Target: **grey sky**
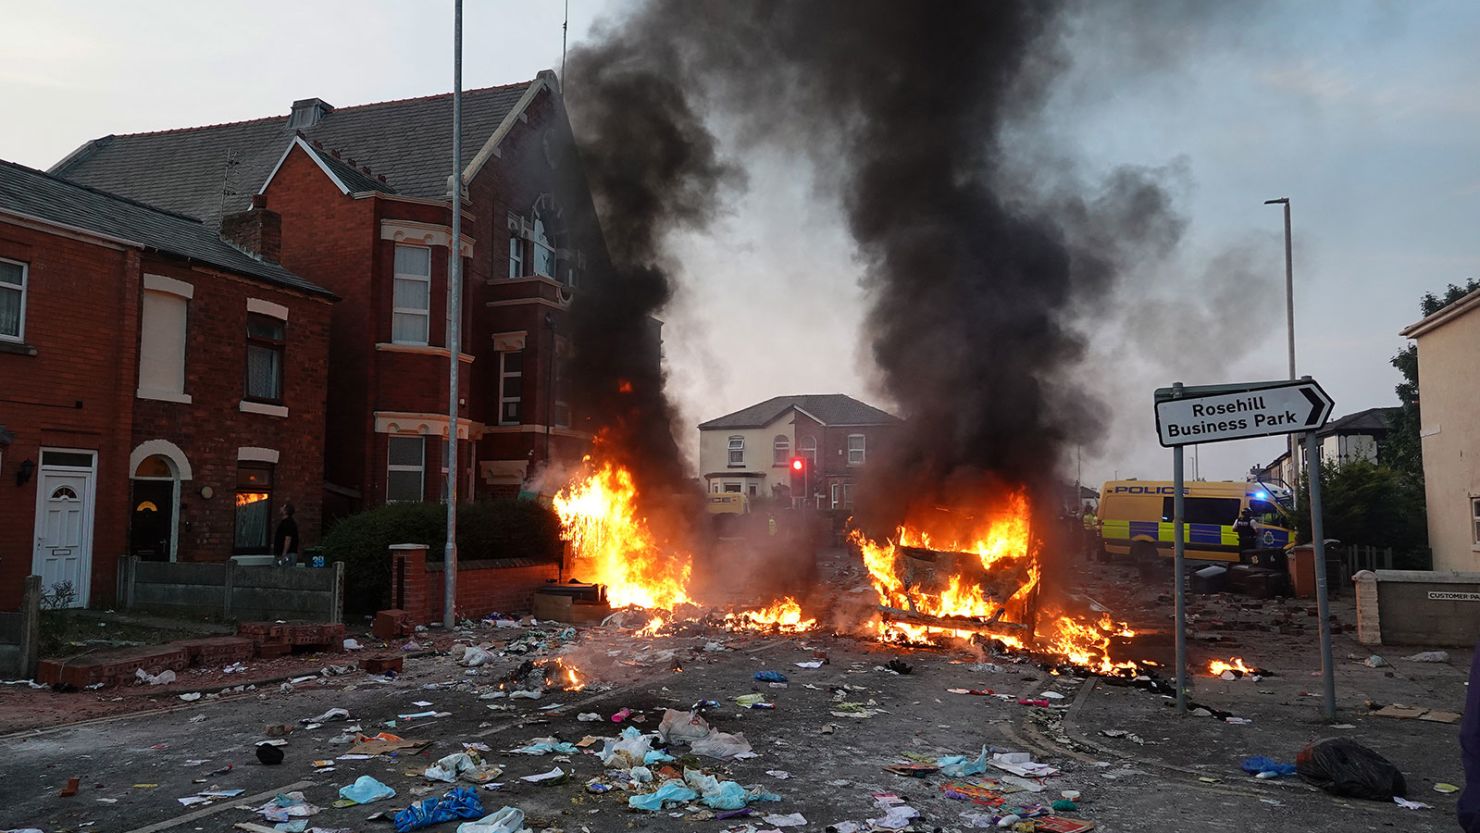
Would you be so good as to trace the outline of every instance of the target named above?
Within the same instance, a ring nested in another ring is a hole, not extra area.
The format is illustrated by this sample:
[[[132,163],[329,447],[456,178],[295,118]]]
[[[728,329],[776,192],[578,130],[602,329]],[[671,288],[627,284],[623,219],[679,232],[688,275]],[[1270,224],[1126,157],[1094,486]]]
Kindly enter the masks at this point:
[[[1052,145],[1089,182],[1119,163],[1176,167],[1176,193],[1191,225],[1176,258],[1134,277],[1126,291],[1089,313],[1091,354],[1083,372],[1061,382],[1096,389],[1113,407],[1106,440],[1085,458],[1085,478],[1167,476],[1170,457],[1155,446],[1150,390],[1177,377],[1193,385],[1285,374],[1280,214],[1265,198],[1289,195],[1294,202],[1299,370],[1317,377],[1337,400],[1337,414],[1395,402],[1389,357],[1403,345],[1396,331],[1417,318],[1417,296],[1480,273],[1480,144],[1479,5],[1456,2],[1267,5],[1258,19],[1137,18],[1135,40],[1108,38],[1093,19],[1070,43],[1075,60],[1040,121]],[[0,157],[44,169],[86,140],[100,135],[190,126],[284,113],[293,99],[315,96],[342,106],[435,93],[449,89],[450,2],[35,2],[0,0],[8,44],[0,53]],[[829,201],[813,192],[802,162],[772,155],[749,155],[750,188],[711,234],[672,241],[686,279],[677,305],[665,316],[673,387],[691,424],[779,393],[844,392],[875,401],[859,333],[863,300],[848,240]],[[466,0],[464,80],[469,87],[511,82],[560,63],[560,1]],[[1199,455],[1203,477],[1236,477],[1279,452],[1280,440],[1259,440],[1207,448]],[[585,37],[596,17],[622,8],[622,0],[572,0],[571,43]],[[1099,4],[1110,19],[1146,7]]]

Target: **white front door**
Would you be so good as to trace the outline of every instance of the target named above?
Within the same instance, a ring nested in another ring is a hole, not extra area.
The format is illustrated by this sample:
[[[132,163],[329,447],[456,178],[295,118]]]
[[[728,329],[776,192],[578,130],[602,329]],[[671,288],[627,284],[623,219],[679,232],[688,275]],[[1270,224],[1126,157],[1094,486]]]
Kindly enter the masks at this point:
[[[36,543],[33,559],[33,572],[42,577],[43,593],[54,594],[62,587],[70,587],[69,607],[85,607],[89,599],[91,572],[91,550],[93,526],[93,456],[91,452],[58,452],[42,450],[42,467],[38,479],[38,503],[35,529]]]

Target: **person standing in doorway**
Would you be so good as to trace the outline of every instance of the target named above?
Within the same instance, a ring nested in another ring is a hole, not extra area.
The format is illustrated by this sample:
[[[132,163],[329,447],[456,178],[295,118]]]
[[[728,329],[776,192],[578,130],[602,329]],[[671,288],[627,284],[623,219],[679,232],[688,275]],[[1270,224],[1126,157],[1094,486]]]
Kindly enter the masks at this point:
[[[294,518],[295,508],[291,502],[286,502],[281,509],[281,519],[276,528],[274,539],[273,553],[278,566],[292,566],[296,565],[300,544],[298,528]]]

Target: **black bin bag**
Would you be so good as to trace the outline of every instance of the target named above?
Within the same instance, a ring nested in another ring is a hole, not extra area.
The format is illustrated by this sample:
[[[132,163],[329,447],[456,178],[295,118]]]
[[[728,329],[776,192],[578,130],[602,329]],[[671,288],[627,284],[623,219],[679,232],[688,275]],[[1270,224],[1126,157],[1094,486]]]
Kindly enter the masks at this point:
[[[1406,784],[1403,775],[1393,764],[1376,752],[1348,738],[1330,738],[1312,743],[1300,751],[1296,759],[1297,774],[1306,782],[1334,795],[1391,802],[1393,796],[1406,796]]]

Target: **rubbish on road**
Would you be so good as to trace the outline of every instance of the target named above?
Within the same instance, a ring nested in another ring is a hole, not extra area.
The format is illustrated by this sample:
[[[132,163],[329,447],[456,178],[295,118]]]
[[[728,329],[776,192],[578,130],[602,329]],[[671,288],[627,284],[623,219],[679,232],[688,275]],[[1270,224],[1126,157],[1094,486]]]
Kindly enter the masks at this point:
[[[543,696],[544,690],[540,686],[532,689],[524,689],[512,691],[508,695],[510,699],[522,699],[539,700]]]
[[[466,819],[479,818],[485,815],[485,811],[476,792],[470,787],[454,787],[442,796],[422,799],[396,813],[393,820],[396,833],[405,833],[443,822],[461,818]]]
[[[197,701],[202,698],[202,694],[198,692],[191,692],[178,695],[179,699],[186,702],[192,702]]]
[[[765,702],[765,695],[758,693],[749,693],[751,694],[740,695],[735,698],[735,702],[741,707],[748,708],[755,704]]]
[[[789,772],[782,770],[765,770],[766,774],[779,780],[788,780],[791,776]]]
[[[69,777],[65,785],[59,793],[59,797],[73,797],[78,793],[80,786],[80,777],[74,776]]]
[[[1051,808],[1057,812],[1073,812],[1079,809],[1075,802],[1067,799],[1059,799],[1051,802]]]
[[[510,751],[514,754],[535,755],[543,755],[551,753],[574,754],[579,751],[573,744],[559,741],[554,737],[536,738],[526,746]]]
[[[272,766],[278,765],[282,763],[285,756],[281,749],[277,746],[271,744],[263,743],[256,746],[255,754],[257,758],[263,765]]]
[[[1458,713],[1404,705],[1394,703],[1372,712],[1374,716],[1402,719],[1418,719],[1430,722],[1437,722],[1449,724],[1457,722],[1462,717]]]
[[[354,638],[344,638],[342,644],[345,651],[356,651],[361,650],[363,646]]]
[[[142,683],[146,683],[153,686],[163,685],[175,682],[177,678],[174,671],[167,669],[156,675],[151,675],[142,668],[138,668],[135,675],[137,680]]]
[[[1095,824],[1090,821],[1065,817],[1051,816],[1042,816],[1033,820],[1035,824],[1035,833],[1087,833],[1095,828]]]
[[[476,770],[480,763],[466,752],[457,752],[443,757],[424,770],[423,774],[425,778],[446,783],[451,783],[455,781],[465,772]]]
[[[264,727],[264,733],[269,737],[282,737],[290,734],[294,731],[295,727],[289,724],[274,724]]]
[[[696,713],[666,709],[657,731],[659,738],[670,744],[688,744],[693,753],[721,759],[750,757],[754,754],[748,741],[740,733],[730,734],[714,730],[707,721]]]
[[[964,755],[948,756],[937,758],[935,762],[942,774],[948,777],[957,778],[980,774],[986,772],[987,764],[988,748],[983,746],[978,757],[973,760]]]
[[[1403,658],[1408,661],[1426,663],[1448,663],[1450,660],[1449,654],[1445,651],[1427,651],[1414,654]]]
[[[395,790],[371,776],[367,775],[362,775],[353,783],[340,788],[339,793],[340,797],[356,805],[369,803],[397,796]]]
[[[629,708],[622,708],[611,716],[610,720],[615,723],[619,723],[625,720],[633,714],[633,710]]]
[[[281,822],[290,822],[296,819],[305,819],[318,813],[323,809],[307,802],[302,792],[295,791],[284,794],[279,794],[255,811],[268,821],[276,823]]]
[[[1275,777],[1291,775],[1295,774],[1297,769],[1295,765],[1278,762],[1265,756],[1252,756],[1243,760],[1241,767],[1242,771],[1248,774],[1258,776],[1272,773]]]
[[[557,766],[550,771],[543,773],[527,776],[523,776],[521,780],[532,783],[540,783],[550,781],[555,781],[563,778],[566,773],[561,768]]]
[[[818,669],[825,663],[821,660],[814,660],[812,661],[794,663],[796,667],[807,669]]]
[[[1049,700],[1042,698],[1020,698],[1017,699],[1018,705],[1039,707],[1046,708],[1050,705]]]
[[[1366,666],[1372,668],[1389,667],[1389,664],[1383,657],[1373,654],[1361,662]]]
[[[886,669],[900,675],[907,675],[911,673],[914,667],[897,658],[890,660],[885,666]]]
[[[919,816],[919,812],[914,808],[902,803],[886,804],[876,802],[876,805],[885,811],[882,817],[866,819],[874,829],[893,830],[902,830],[909,826],[912,820]]]
[[[1055,691],[1044,691],[1041,696],[1044,698],[1052,700],[1064,699],[1065,695]]]
[[[1103,729],[1100,733],[1104,736],[1110,738],[1123,738],[1139,745],[1144,745],[1146,741],[1137,734],[1121,729]]]
[[[1081,796],[1080,791],[1071,789],[1062,790],[1060,794],[1062,798],[1072,801],[1077,801]]]
[[[1050,765],[1033,761],[1030,753],[1024,752],[1012,752],[1010,753],[995,753],[989,763],[994,767],[1021,777],[1040,778],[1049,777],[1057,774],[1058,770]]]
[[[1445,794],[1450,794],[1458,792],[1460,788],[1452,784],[1442,782],[1434,784],[1434,791]]]
[[[754,675],[754,680],[761,682],[775,682],[784,683],[789,681],[786,675],[774,670],[757,671]]]
[[[653,738],[643,734],[634,727],[629,726],[616,738],[603,738],[603,747],[597,754],[603,765],[609,768],[630,768],[644,764],[646,754],[650,751]],[[660,727],[660,737],[664,730]]]
[[[598,722],[601,720],[601,716],[596,713],[579,713],[576,719],[581,722]]]
[[[429,744],[429,741],[405,739],[396,735],[386,732],[382,732],[370,737],[361,735],[355,743],[348,751],[351,754],[378,755],[387,754],[402,751],[418,751]]]
[[[1298,773],[1303,780],[1334,795],[1385,801],[1397,796],[1406,795],[1406,782],[1401,772],[1391,763],[1376,752],[1348,738],[1330,738],[1308,745],[1297,756],[1296,764]]]
[[[465,822],[456,827],[456,833],[516,833],[523,828],[525,816],[522,810],[506,805],[498,810],[476,821]]]
[[[1413,801],[1395,795],[1392,800],[1401,807],[1405,809],[1414,810],[1431,809],[1431,805],[1426,804],[1421,802]]]
[[[679,803],[688,802],[698,797],[698,792],[676,779],[667,780],[654,792],[631,796],[628,800],[628,806],[634,809],[655,812],[662,810],[666,802]]]
[[[1018,814],[1009,814],[1004,816],[997,821],[997,828],[1007,828],[1012,827],[1022,819]]]
[[[949,799],[964,801],[970,801],[977,804],[992,806],[1000,805],[1003,801],[1000,795],[1001,785],[994,782],[972,781],[951,781],[941,786],[942,797]]]
[[[466,667],[478,667],[493,661],[496,657],[493,653],[479,646],[468,646],[463,649],[462,656],[456,660],[458,665]]]
[[[311,718],[302,718],[299,722],[305,724],[321,724],[333,721],[348,720],[350,717],[350,712],[342,708],[330,708],[326,712]]]
[[[921,778],[941,771],[941,767],[935,764],[917,763],[895,763],[883,767],[884,771],[904,777]]]
[[[806,826],[807,821],[803,815],[799,813],[790,813],[788,814],[771,814],[763,817],[763,821],[777,828]]]

